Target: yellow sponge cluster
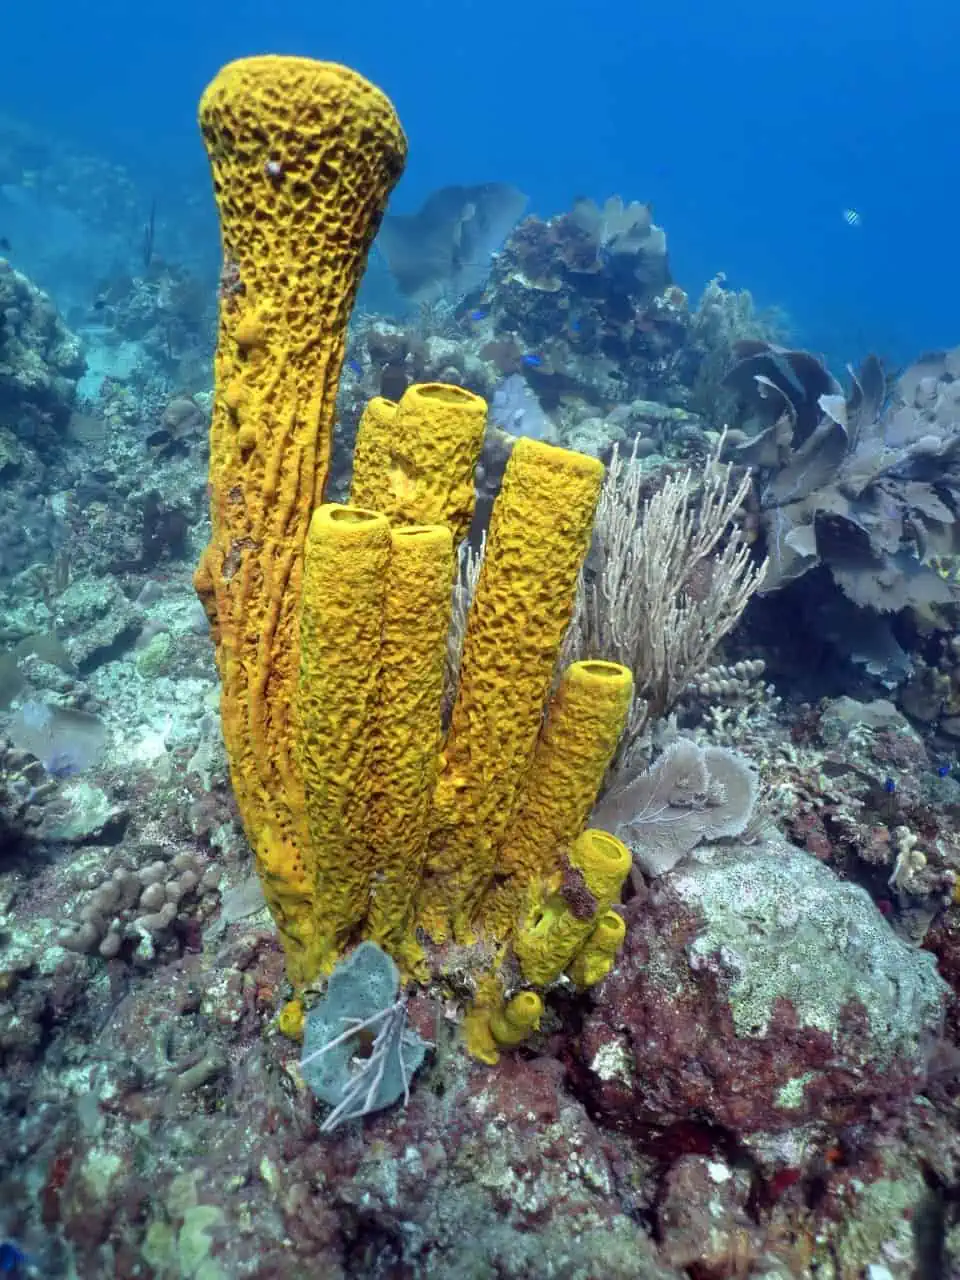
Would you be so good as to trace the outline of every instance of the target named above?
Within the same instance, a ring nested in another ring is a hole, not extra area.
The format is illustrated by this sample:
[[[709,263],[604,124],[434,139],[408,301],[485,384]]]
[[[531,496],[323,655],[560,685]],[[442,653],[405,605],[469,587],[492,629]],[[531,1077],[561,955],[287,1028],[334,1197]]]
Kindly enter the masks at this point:
[[[519,930],[514,942],[514,947],[524,978],[533,985],[545,985],[555,979],[576,957],[603,947],[609,921],[591,946],[594,933],[620,895],[621,890],[631,865],[630,852],[616,837],[602,831],[586,830],[574,843],[569,854],[568,865],[560,870],[559,876],[574,883],[560,883],[555,891],[538,904]]]
[[[328,971],[349,941],[370,936],[410,971],[421,955],[412,931],[414,898],[421,878],[439,759],[444,665],[454,566],[452,537],[445,525],[391,527],[384,515],[357,506],[321,506],[312,519],[307,547],[302,608],[298,756],[306,791],[311,868],[315,889],[309,974]]]
[[[616,950],[616,902],[630,859],[617,840],[583,829],[628,715],[631,674],[615,664],[590,662],[571,665],[551,699],[559,649],[571,615],[604,471],[597,460],[524,438],[514,446],[491,518],[486,551],[459,658],[459,684],[448,727],[441,723],[457,548],[473,519],[474,471],[483,442],[487,404],[461,387],[414,385],[397,404],[373,399],[360,422],[350,504],[323,504],[335,396],[349,312],[367,249],[404,158],[404,138],[388,101],[347,69],[297,59],[263,58],[231,64],[204,94],[200,115],[221,215],[225,261],[211,446],[212,537],[195,578],[213,627],[222,682],[224,732],[238,803],[297,989],[330,970],[349,945],[370,937],[393,955],[406,975],[426,973],[425,940],[490,941],[490,958],[512,943],[527,986],[544,986],[565,970],[580,984],[596,981]],[[472,1022],[488,1059],[538,1026],[543,1003],[535,990],[520,990],[507,999],[493,970]],[[296,1004],[284,1024],[295,1031],[303,1009]]]
[[[461,676],[436,793],[423,913],[432,936],[445,939],[451,932],[462,942],[473,941],[482,898],[494,887],[499,851],[519,810],[529,807],[527,785],[562,640],[572,614],[580,569],[587,550],[604,468],[596,459],[521,437],[513,448],[491,516],[486,552],[468,622],[461,664]],[[612,752],[611,747],[578,820],[584,822]],[[626,705],[615,735],[621,732],[626,715]],[[540,833],[548,842],[554,835],[545,829]],[[501,936],[512,923],[501,920]]]
[[[448,476],[411,487],[410,506],[388,493],[392,519],[371,507],[326,505],[314,512],[307,541],[301,601],[300,669],[294,734],[308,830],[307,859],[314,889],[311,925],[298,931],[311,940],[307,976],[328,971],[349,943],[368,936],[392,953],[407,973],[422,971],[421,931],[434,940],[509,939],[561,865],[560,851],[579,837],[626,720],[632,688],[630,673],[612,663],[576,663],[565,673],[545,725],[544,716],[563,633],[569,623],[602,473],[597,461],[535,441],[520,439],[513,450],[493,512],[484,562],[466,627],[457,697],[445,738],[441,718],[455,560],[452,525],[404,523],[422,512],[420,494],[456,492],[450,473],[472,473],[482,440],[476,428],[477,397],[440,394],[456,389],[415,386],[396,408],[396,419],[421,406],[419,474],[448,468]],[[429,451],[431,407],[443,404],[445,425],[434,460]],[[366,482],[365,496],[386,493],[373,475]],[[558,975],[577,949],[570,947],[550,978]],[[364,451],[369,414],[361,425],[358,449]],[[451,522],[467,512],[459,498]]]

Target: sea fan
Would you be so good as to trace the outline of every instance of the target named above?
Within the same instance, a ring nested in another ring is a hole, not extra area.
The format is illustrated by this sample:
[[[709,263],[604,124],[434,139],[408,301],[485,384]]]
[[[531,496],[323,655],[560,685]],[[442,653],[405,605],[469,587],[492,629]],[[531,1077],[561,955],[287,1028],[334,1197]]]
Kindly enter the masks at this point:
[[[630,847],[635,863],[650,876],[662,876],[698,845],[742,833],[752,817],[758,790],[757,775],[746,758],[719,746],[703,748],[689,739],[680,739],[667,748],[647,771],[606,794],[591,814],[590,824],[614,833]]]

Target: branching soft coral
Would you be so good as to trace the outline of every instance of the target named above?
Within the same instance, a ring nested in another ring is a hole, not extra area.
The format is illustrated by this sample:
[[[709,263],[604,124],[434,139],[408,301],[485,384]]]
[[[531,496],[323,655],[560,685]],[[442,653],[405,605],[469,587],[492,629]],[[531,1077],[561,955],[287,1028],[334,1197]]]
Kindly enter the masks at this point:
[[[649,497],[649,475],[632,455],[622,458],[615,449],[605,479],[595,521],[591,559],[581,584],[575,617],[567,639],[565,658],[600,658],[625,664],[634,674],[637,694],[615,764],[616,772],[629,765],[648,721],[667,715],[690,682],[705,670],[719,643],[732,631],[762,579],[765,566],[757,563],[735,519],[751,487],[746,475],[735,484],[731,466],[719,462],[718,451],[708,460],[702,475],[689,470],[671,477]]]

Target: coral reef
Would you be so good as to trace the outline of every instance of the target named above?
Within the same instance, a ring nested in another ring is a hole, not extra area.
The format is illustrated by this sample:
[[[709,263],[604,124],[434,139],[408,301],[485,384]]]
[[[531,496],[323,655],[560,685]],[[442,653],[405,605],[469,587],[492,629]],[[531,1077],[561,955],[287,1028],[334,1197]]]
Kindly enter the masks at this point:
[[[700,843],[742,834],[750,822],[757,797],[757,780],[747,760],[724,747],[702,747],[684,738],[668,746],[649,769],[630,781],[609,789],[594,809],[590,821],[626,839],[641,869],[652,878],[672,868]]]
[[[36,444],[42,450],[49,449],[68,423],[75,398],[76,385],[86,366],[78,339],[67,330],[53,302],[5,259],[0,258],[0,430]]]
[[[82,315],[83,326],[89,333],[91,373],[142,381],[152,373],[172,380],[180,390],[205,390],[209,377],[209,361],[216,329],[215,299],[205,278],[182,265],[158,259],[141,266],[138,274],[113,274],[99,282],[91,314]]]
[[[664,231],[653,223],[649,206],[612,199],[600,208],[590,201],[580,201],[571,212],[543,221],[533,216],[523,221],[497,256],[479,306],[487,313],[494,338],[485,351],[505,374],[521,370],[547,408],[556,408],[562,395],[580,395],[599,409],[652,394],[684,339],[689,319],[685,294],[670,283]]]
[[[333,478],[338,492],[363,406],[375,394],[397,401],[411,383],[437,381],[459,385],[492,402],[491,422],[514,434],[526,434],[604,457],[616,440],[628,445],[637,437],[644,452],[681,457],[706,449],[699,421],[714,423],[715,390],[733,360],[733,345],[738,338],[774,332],[762,317],[755,315],[749,295],[730,293],[717,284],[691,316],[682,292],[665,282],[654,296],[653,285],[668,281],[663,233],[651,224],[646,206],[610,201],[602,211],[589,201],[546,224],[533,217],[523,221],[496,256],[485,292],[458,305],[425,306],[405,324],[364,313],[355,318],[340,396],[339,438]],[[518,265],[528,251],[527,239],[541,237],[548,243],[551,279],[526,281]],[[562,321],[541,331],[528,320],[537,298],[563,312]],[[583,269],[567,274],[567,239],[582,245]],[[580,323],[580,313],[594,317],[589,327]]]
[[[624,955],[600,990],[579,1044],[585,1086],[599,1111],[638,1131],[684,1126],[692,1116],[731,1135],[771,1171],[786,1165],[805,1169],[843,1127],[874,1110],[897,1110],[924,1079],[926,1040],[937,1033],[946,991],[930,957],[897,938],[862,889],[843,884],[828,870],[779,839],[752,847],[714,848],[666,876],[630,903]]]
[[[897,640],[909,615],[925,626],[949,626],[958,600],[949,570],[960,530],[956,462],[958,439],[952,353],[926,358],[889,386],[880,362],[868,358],[846,392],[812,355],[756,342],[740,344],[740,360],[725,379],[740,399],[742,432],[728,455],[751,468],[755,481],[757,514],[770,560],[763,589],[767,594],[795,584],[792,608],[815,600],[821,636],[850,652],[855,662],[893,687],[910,674],[911,664]]]
[[[373,942],[362,942],[331,974],[323,1000],[312,1008],[305,1021],[300,1067],[311,1090],[332,1108],[322,1124],[322,1132],[333,1132],[339,1125],[383,1109],[402,1098],[405,1106],[409,1103],[411,1079],[421,1066],[431,1045],[407,1026],[407,999],[400,995],[400,974],[394,962]]]
[[[691,316],[668,283],[662,239],[643,208],[615,201],[517,229],[482,300],[426,308],[404,324],[364,315],[345,333],[353,277],[403,151],[398,125],[377,92],[341,68],[320,74],[320,93],[357,106],[358,147],[336,152],[345,167],[371,159],[367,109],[389,127],[371,187],[338,167],[317,200],[302,188],[329,140],[305,101],[313,63],[237,64],[203,107],[227,236],[217,393],[207,396],[198,276],[160,258],[106,284],[95,317],[81,317],[94,368],[56,429],[0,432],[0,735],[0,829],[0,1229],[40,1275],[210,1280],[297,1276],[656,1277],[660,1280],[945,1275],[958,1271],[960,956],[960,786],[955,775],[960,716],[951,449],[957,421],[955,353],[928,357],[889,387],[871,361],[845,396],[815,360],[769,344],[768,318],[714,281]],[[537,344],[520,330],[523,297],[504,271],[529,234],[549,264],[528,313],[564,299],[595,327],[581,340],[571,324]],[[761,600],[751,587],[787,516],[819,562]],[[593,608],[607,652],[558,651],[574,599]],[[327,935],[310,982],[291,987],[291,932]],[[287,382],[269,376],[286,350],[322,330],[320,377],[306,354]],[[743,389],[736,431],[720,461],[717,406]],[[51,324],[22,330],[21,363],[41,369]],[[634,753],[604,779],[633,692]],[[275,269],[280,241],[297,253],[296,309]],[[192,592],[188,569],[204,545],[211,620]],[[913,597],[930,570],[951,598],[933,606]],[[787,497],[806,461],[817,482],[795,511]],[[868,660],[827,666],[825,637]],[[883,615],[857,591],[911,596]],[[211,408],[214,491],[209,522],[204,483]],[[782,658],[793,639],[812,647],[794,670]],[[272,130],[265,141],[247,127],[264,110]],[[0,167],[28,163],[9,152],[0,124]],[[91,167],[96,205],[111,176]],[[307,904],[288,889],[302,863]],[[299,805],[301,826],[269,830]]]
[[[482,467],[494,473],[503,442],[523,433],[606,459],[614,442],[644,458],[699,459],[710,449],[702,427],[721,428],[733,399],[722,380],[735,361],[736,343],[745,338],[771,338],[781,331],[776,319],[757,311],[748,293],[727,291],[717,278],[691,313],[683,292],[668,283],[664,234],[650,222],[646,206],[612,200],[602,210],[588,201],[546,223],[531,217],[522,222],[496,256],[486,289],[459,304],[425,305],[405,323],[363,312],[354,318],[338,403],[339,413],[331,485],[338,497],[346,492],[349,461],[359,419],[368,400],[377,395],[396,401],[412,383],[437,381],[464,387],[492,403]],[[542,260],[529,281],[521,270],[533,240],[542,242]],[[540,328],[534,322],[540,307],[553,308]],[[577,242],[582,260],[568,252],[568,241]]]
[[[169,860],[161,857],[135,869],[120,861],[111,867],[103,866],[91,875],[86,893],[80,902],[77,917],[60,939],[61,945],[69,950],[98,954],[108,960],[130,951],[138,960],[153,959],[170,937],[184,936],[196,920],[210,914],[217,900],[212,896],[221,878],[218,868],[187,852],[174,854]]]
[[[884,613],[951,603],[954,597],[950,587],[930,564],[931,558],[954,554],[958,516],[957,480],[952,473],[958,438],[950,352],[938,364],[931,360],[905,372],[889,393],[881,365],[872,358],[863,365],[846,397],[833,377],[807,353],[784,351],[766,344],[741,344],[742,358],[726,379],[739,392],[751,425],[762,429],[738,446],[735,457],[754,468],[771,558],[765,589],[771,591],[824,563],[838,588],[858,607]]]

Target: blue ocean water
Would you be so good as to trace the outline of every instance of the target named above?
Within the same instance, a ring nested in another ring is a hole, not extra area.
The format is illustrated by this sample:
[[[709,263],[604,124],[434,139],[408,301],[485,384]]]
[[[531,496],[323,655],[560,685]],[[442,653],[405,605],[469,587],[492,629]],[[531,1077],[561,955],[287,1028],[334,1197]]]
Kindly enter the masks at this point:
[[[204,161],[194,121],[197,96],[223,61],[259,51],[292,52],[347,62],[380,84],[395,102],[411,140],[410,165],[391,207],[412,211],[430,190],[445,184],[505,180],[520,186],[543,217],[567,208],[575,195],[648,200],[668,235],[673,273],[694,296],[718,270],[766,304],[786,308],[798,340],[827,355],[835,366],[875,348],[896,363],[955,340],[960,261],[954,250],[959,177],[954,155],[960,120],[955,61],[960,11],[939,0],[906,5],[893,0],[811,0],[803,6],[773,6],[766,0],[676,0],[667,6],[591,0],[460,0],[313,4],[295,0],[168,0],[163,6],[99,0],[87,5],[44,0],[7,6],[0,49],[0,108],[128,167],[146,194],[161,194],[160,217],[175,218],[182,191],[195,194],[199,211],[209,206]],[[198,222],[192,243],[216,236],[212,215]],[[855,226],[843,217],[848,208],[860,215]]]

